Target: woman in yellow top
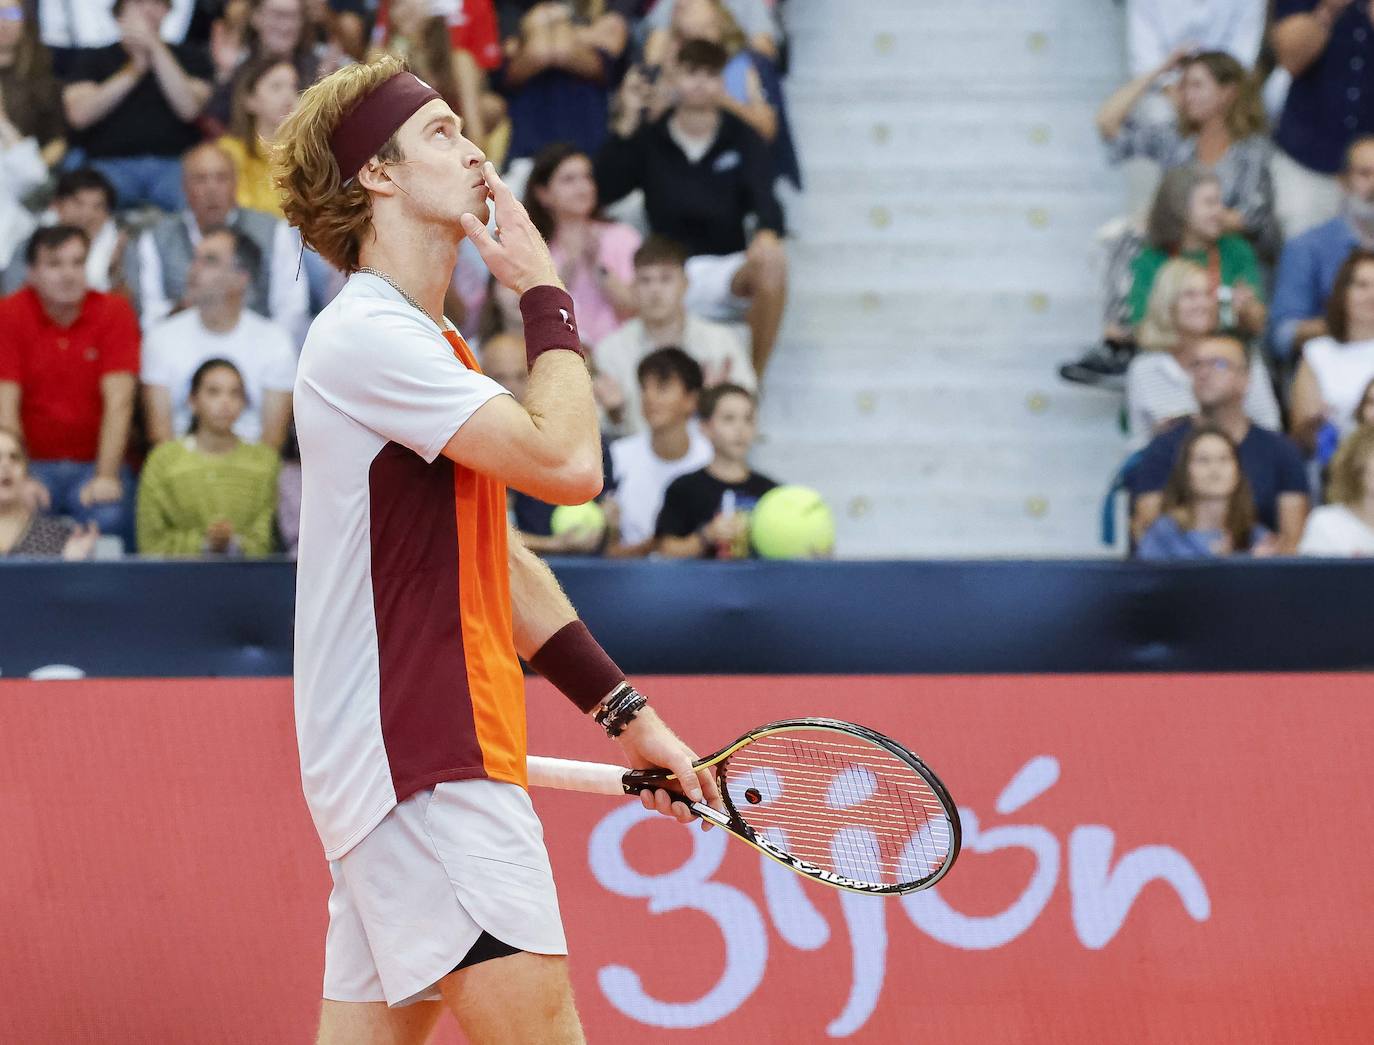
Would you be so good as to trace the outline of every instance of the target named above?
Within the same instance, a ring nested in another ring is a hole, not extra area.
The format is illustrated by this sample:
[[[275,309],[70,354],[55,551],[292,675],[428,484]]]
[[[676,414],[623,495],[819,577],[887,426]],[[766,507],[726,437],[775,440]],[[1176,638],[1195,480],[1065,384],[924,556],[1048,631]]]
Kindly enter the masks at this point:
[[[232,101],[229,133],[220,138],[218,143],[233,159],[237,173],[237,205],[280,216],[282,212],[278,194],[271,182],[266,145],[274,139],[279,126],[294,110],[299,101],[299,73],[289,57],[265,55],[247,61],[239,75]]]
[[[241,442],[232,429],[247,403],[243,382],[237,367],[225,359],[212,359],[199,366],[192,379],[190,397],[193,419],[190,432],[184,438],[163,443],[154,449],[143,468],[138,494],[137,535],[140,553],[169,556],[222,555],[260,557],[272,552],[279,457],[269,446]]]

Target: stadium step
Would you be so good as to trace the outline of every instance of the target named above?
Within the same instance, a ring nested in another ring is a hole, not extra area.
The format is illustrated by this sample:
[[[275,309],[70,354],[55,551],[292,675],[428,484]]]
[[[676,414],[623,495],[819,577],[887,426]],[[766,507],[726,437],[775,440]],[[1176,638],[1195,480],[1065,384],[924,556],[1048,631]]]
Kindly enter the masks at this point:
[[[767,376],[759,465],[781,479],[816,486],[835,507],[840,554],[861,556],[1101,556],[1098,532],[1102,495],[1124,452],[1117,396],[1060,383],[1054,368],[1097,336],[1101,312],[1094,231],[1124,207],[1123,180],[1108,169],[1092,123],[1093,112],[1125,68],[1121,8],[1098,0],[870,0],[846,6],[819,0],[790,0],[784,10],[792,45],[789,103],[807,186],[789,208],[792,295],[782,337]]]

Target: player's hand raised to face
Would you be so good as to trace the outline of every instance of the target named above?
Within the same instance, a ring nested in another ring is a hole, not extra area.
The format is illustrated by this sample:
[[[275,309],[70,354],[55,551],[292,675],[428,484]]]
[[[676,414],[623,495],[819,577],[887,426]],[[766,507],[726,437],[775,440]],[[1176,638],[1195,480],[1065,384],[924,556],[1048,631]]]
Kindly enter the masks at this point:
[[[657,715],[652,707],[643,708],[617,739],[625,753],[632,769],[664,768],[673,773],[677,779],[671,782],[673,790],[686,794],[693,801],[704,801],[712,807],[724,810],[714,770],[709,768],[698,771],[692,769],[696,756]],[[641,792],[640,797],[645,808],[670,816],[685,824],[695,818],[691,809],[681,801],[673,802],[668,789]],[[703,820],[703,828],[710,826]]]
[[[546,285],[563,286],[547,246],[524,207],[497,173],[493,164],[487,161],[481,169],[488,188],[496,223],[495,237],[475,215],[465,213],[461,218],[462,229],[477,249],[487,267],[500,283],[520,296],[535,286]]]

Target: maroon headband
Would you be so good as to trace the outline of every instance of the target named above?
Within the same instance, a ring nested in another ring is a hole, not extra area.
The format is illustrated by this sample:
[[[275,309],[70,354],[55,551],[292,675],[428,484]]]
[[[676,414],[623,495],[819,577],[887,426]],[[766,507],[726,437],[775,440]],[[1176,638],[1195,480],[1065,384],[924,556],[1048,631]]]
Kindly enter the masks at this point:
[[[339,168],[341,180],[346,183],[354,177],[360,169],[415,112],[429,101],[442,98],[440,94],[413,74],[403,71],[385,81],[357,104],[343,117],[330,139],[331,150]]]

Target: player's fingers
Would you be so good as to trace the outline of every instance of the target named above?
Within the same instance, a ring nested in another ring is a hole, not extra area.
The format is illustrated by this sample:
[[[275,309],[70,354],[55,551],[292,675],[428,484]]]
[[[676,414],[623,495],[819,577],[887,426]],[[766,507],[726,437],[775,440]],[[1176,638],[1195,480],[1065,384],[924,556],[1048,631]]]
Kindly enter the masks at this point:
[[[680,824],[688,824],[696,817],[689,806],[681,802],[674,802],[671,806],[671,813],[677,820]]]
[[[651,811],[654,809],[654,793],[651,789],[639,792],[639,797],[644,808]]]
[[[489,253],[495,249],[497,245],[484,224],[474,214],[466,213],[460,217],[460,223],[464,232],[477,248],[482,257],[486,259]]]
[[[702,788],[693,765],[690,752],[683,748],[681,752],[674,756],[667,768],[674,774],[678,781],[684,794],[693,801],[698,802],[702,801]]]
[[[501,178],[497,172],[494,164],[489,161],[483,165],[483,177],[486,182],[499,213],[508,215],[521,208],[519,202],[509,187]]]
[[[706,803],[718,809],[723,809],[723,802],[716,774],[713,767],[707,767],[697,771],[697,775]]]
[[[654,801],[655,808],[660,814],[667,815],[671,815],[671,810],[672,802],[668,792],[665,790],[659,790],[655,792]]]

